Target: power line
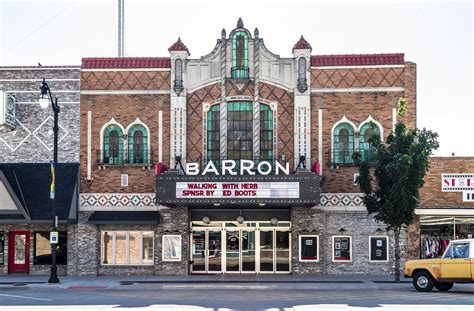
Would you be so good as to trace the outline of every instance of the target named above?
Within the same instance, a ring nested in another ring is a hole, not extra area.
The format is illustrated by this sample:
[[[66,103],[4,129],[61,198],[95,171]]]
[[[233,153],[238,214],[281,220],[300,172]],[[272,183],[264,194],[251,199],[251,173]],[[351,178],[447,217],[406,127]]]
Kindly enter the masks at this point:
[[[58,13],[49,19],[48,20],[33,31],[31,32],[12,46],[10,48],[9,47],[5,53],[6,54],[7,54],[13,49],[22,43],[34,34],[39,31],[46,26],[60,15],[66,10],[76,3],[72,2],[66,7]]]

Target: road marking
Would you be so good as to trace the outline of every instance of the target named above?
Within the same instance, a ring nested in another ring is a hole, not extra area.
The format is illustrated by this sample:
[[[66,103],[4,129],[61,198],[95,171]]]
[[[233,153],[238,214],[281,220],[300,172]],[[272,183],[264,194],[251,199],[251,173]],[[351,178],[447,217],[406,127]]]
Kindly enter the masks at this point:
[[[52,299],[40,298],[31,297],[16,295],[0,294],[0,296],[16,298],[20,298],[33,300],[48,301],[53,301]]]

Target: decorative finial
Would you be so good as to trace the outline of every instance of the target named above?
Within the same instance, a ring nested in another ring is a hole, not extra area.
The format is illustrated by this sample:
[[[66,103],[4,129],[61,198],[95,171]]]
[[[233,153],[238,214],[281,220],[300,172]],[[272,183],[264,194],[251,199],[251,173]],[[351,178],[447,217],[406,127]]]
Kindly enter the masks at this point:
[[[221,38],[224,39],[226,38],[226,30],[223,28],[221,32]]]
[[[259,38],[259,32],[258,28],[255,28],[254,32],[254,36],[255,38]]]
[[[237,28],[244,28],[244,25],[241,17],[239,17],[237,24]]]

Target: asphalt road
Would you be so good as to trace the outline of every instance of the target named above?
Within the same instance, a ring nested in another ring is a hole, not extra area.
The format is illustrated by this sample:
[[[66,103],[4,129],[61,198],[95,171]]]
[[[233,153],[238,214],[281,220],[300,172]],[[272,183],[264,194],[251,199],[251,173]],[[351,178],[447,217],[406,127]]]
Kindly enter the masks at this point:
[[[20,288],[0,288],[0,310],[121,310],[242,310],[307,310],[322,309],[326,310],[355,309],[360,310],[360,307],[366,307],[372,310],[383,309],[402,310],[454,310],[474,310],[474,292],[460,289],[447,292],[434,291],[429,293],[419,293],[411,289],[383,290],[277,290],[257,289],[249,290],[237,289],[233,290],[228,288],[224,290],[190,289],[135,290],[131,291],[121,290],[45,290],[41,289],[31,290]]]

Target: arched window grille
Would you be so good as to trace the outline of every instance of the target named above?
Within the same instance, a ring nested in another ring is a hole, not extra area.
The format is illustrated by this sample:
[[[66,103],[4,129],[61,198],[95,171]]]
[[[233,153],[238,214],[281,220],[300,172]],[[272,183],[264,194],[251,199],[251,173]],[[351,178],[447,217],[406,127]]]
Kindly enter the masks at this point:
[[[349,123],[340,123],[336,128],[334,132],[333,151],[333,164],[348,164],[353,163],[354,143],[354,131],[352,127]]]
[[[207,113],[207,161],[212,160],[216,166],[220,166],[220,105],[212,105]]]
[[[260,104],[260,161],[268,161],[272,163],[274,159],[273,148],[273,112],[269,106],[264,104]]]
[[[103,163],[106,164],[118,165],[123,164],[123,134],[122,129],[118,126],[113,124],[106,127],[104,134],[103,144]]]
[[[235,79],[239,78],[244,79],[248,79],[249,75],[248,56],[248,40],[249,42],[248,34],[244,31],[238,31],[233,34],[232,40],[232,62],[231,77]]]
[[[150,153],[148,145],[148,133],[146,129],[143,125],[137,124],[131,127],[128,132],[128,163],[133,164],[148,164],[150,157]]]
[[[359,149],[361,156],[361,160],[365,161],[372,162],[373,160],[374,151],[369,142],[370,138],[374,135],[380,136],[380,129],[376,124],[372,122],[368,122],[362,126],[360,132],[359,145]]]

